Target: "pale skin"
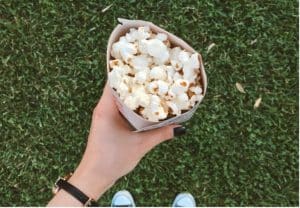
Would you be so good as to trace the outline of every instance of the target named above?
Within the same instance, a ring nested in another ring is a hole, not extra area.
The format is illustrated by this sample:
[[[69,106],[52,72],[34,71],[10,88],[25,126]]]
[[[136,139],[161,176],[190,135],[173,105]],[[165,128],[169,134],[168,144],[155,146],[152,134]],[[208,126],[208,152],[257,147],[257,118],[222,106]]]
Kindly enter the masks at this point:
[[[118,179],[132,171],[146,153],[162,142],[169,140],[173,137],[173,129],[180,125],[171,125],[157,129],[139,133],[132,131],[126,120],[121,116],[115,104],[114,99],[109,88],[106,84],[101,98],[93,112],[91,127],[85,152],[80,163],[72,176],[68,181],[94,200],[98,200],[104,192],[108,190]],[[47,206],[83,206],[80,202],[64,190],[60,190],[50,201]]]

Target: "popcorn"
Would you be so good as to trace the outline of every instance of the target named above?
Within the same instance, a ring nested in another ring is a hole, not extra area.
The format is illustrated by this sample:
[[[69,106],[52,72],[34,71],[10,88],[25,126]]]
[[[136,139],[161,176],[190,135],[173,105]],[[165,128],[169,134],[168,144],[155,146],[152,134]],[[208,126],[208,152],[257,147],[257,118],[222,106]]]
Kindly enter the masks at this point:
[[[143,110],[142,114],[149,120],[153,122],[156,122],[160,120],[160,119],[164,119],[166,118],[168,114],[165,111],[162,105],[161,104],[161,100],[158,96],[154,95],[151,96],[151,101],[149,106]]]
[[[151,62],[151,58],[150,58],[145,55],[138,55],[140,56],[135,56],[130,59],[129,62],[130,65],[135,68],[140,67],[147,67],[149,66]]]
[[[158,122],[159,120],[158,116],[156,114],[152,113],[151,109],[149,108],[150,109],[146,108],[148,109],[143,109],[141,112],[141,113],[143,116],[143,117],[152,122]],[[158,115],[160,113],[159,111]]]
[[[133,85],[134,83],[134,78],[130,76],[126,75],[125,74],[122,78],[122,81],[129,87]]]
[[[170,88],[166,96],[165,97],[166,100],[171,100],[175,98],[176,96],[176,95]]]
[[[157,81],[153,81],[149,83],[146,85],[146,87],[149,93],[154,94],[158,91],[158,86]]]
[[[163,59],[157,58],[154,57],[153,60],[154,65],[160,66],[165,64],[165,61]]]
[[[158,90],[157,94],[161,96],[162,96],[166,95],[168,91],[169,85],[167,82],[160,80],[157,81]]]
[[[199,82],[199,71],[200,65],[197,53],[192,54],[178,47],[171,48],[171,44],[166,34],[162,33],[153,33],[149,27],[141,27],[137,28],[133,28],[112,45],[111,52],[113,59],[109,61],[109,66],[111,70],[108,74],[109,84],[118,94],[121,101],[130,109],[134,111],[149,121],[158,122],[173,116],[179,116],[184,112],[192,108],[203,99],[203,90]]]
[[[177,108],[177,104],[175,102],[167,101],[166,103],[171,110],[171,114],[176,115],[176,116],[180,115],[180,111],[178,107]]]
[[[178,60],[182,63],[186,63],[189,59],[189,53],[185,51],[180,51],[178,55]]]
[[[172,48],[170,51],[170,60],[173,61],[171,60],[175,61],[179,62],[179,61],[178,57],[180,52],[183,51],[178,47],[174,47],[176,48]]]
[[[114,58],[121,59],[121,58],[125,61],[127,62],[128,58],[132,57],[133,55],[137,53],[137,49],[134,45],[134,44],[127,42],[125,38],[124,39],[120,38],[120,40],[112,45],[112,49],[111,54]]]
[[[173,85],[172,85],[170,89],[173,94],[178,95],[182,94],[183,93],[187,92],[189,86],[189,82],[187,80],[181,79],[177,79]]]
[[[160,97],[159,97],[156,95],[151,95],[151,99],[150,108],[151,108],[155,109],[152,111],[155,112],[156,108],[160,107],[161,103],[160,105],[161,101]]]
[[[147,49],[147,40],[140,40],[138,43],[138,49],[141,54],[148,54]]]
[[[124,72],[124,74],[129,75],[135,74],[134,73],[134,69],[128,65],[124,65],[120,67]]]
[[[183,78],[187,80],[191,83],[194,83],[197,77],[197,74],[193,73],[184,73],[184,77]]]
[[[203,95],[193,95],[190,99],[190,106],[194,106],[195,104],[203,99]]]
[[[126,40],[131,43],[133,43],[136,39],[135,35],[134,35],[131,33],[127,33],[125,36]]]
[[[176,71],[180,71],[182,69],[183,65],[181,62],[175,60],[171,60],[171,64],[174,68]]]
[[[155,66],[157,67],[153,67],[150,72],[150,79],[155,79],[160,80],[158,79],[165,80],[167,78],[167,74],[165,69],[161,66]]]
[[[119,85],[122,81],[122,74],[117,70],[111,70],[113,71],[109,72],[108,77],[110,86],[113,88],[117,89]]]
[[[184,78],[179,72],[175,72],[173,78],[174,81],[179,79],[183,79]]]
[[[166,66],[165,68],[167,72],[167,77],[166,81],[171,85],[173,82],[175,71],[173,67],[171,66]]]
[[[190,58],[186,64],[184,65],[188,65],[190,68],[194,69],[198,69],[200,66],[199,62],[198,55],[197,53],[193,54],[192,54]]]
[[[143,68],[141,68],[136,74],[134,79],[136,83],[142,84],[145,83],[149,76],[150,71],[149,68],[145,67]]]
[[[171,43],[168,39],[164,41],[163,42],[168,48],[171,47]]]
[[[136,104],[139,106],[146,107],[149,105],[150,101],[150,97],[146,92],[145,87],[142,85],[134,85],[132,88],[132,95],[135,99],[136,100]]]
[[[127,41],[132,43],[137,40],[137,30],[135,28],[131,28],[129,33],[126,33],[125,37]]]
[[[126,40],[129,42],[133,42],[137,40],[141,40],[149,38],[151,34],[150,32],[150,28],[148,27],[139,27],[138,30],[134,29],[135,28],[130,29],[130,32],[125,35]]]
[[[116,60],[112,60],[109,62],[110,68],[119,67],[125,66],[124,65],[123,61],[119,59],[114,59]]]
[[[129,93],[129,88],[126,83],[122,82],[121,82],[116,89],[119,94],[120,94],[120,98],[123,99],[125,99],[126,95],[127,97]]]
[[[177,107],[179,108],[177,109],[184,110],[188,110],[190,105],[189,99],[187,94],[185,93],[183,93],[179,95],[174,99],[174,103],[175,102]]]
[[[147,52],[152,56],[163,63],[167,61],[169,57],[169,53],[167,47],[161,40],[156,39],[152,39],[147,41]]]
[[[123,66],[121,67],[115,67],[113,71],[115,71],[115,73],[120,74],[122,76],[126,74],[127,74],[129,69],[127,67]]]
[[[158,33],[155,38],[161,41],[166,41],[167,39],[167,35],[163,33]]]
[[[124,100],[124,104],[129,108],[132,110],[135,110],[138,106],[138,104],[136,98],[131,95],[127,96]]]
[[[141,40],[149,38],[151,34],[150,32],[150,28],[146,26],[147,27],[139,27],[137,31],[137,40]]]
[[[138,84],[133,84],[131,90],[132,88],[132,93],[135,95],[141,94],[145,94],[146,92],[144,85]]]
[[[142,94],[144,95],[140,95],[138,100],[138,104],[143,107],[147,107],[149,105],[150,101],[150,96],[147,94]]]
[[[200,86],[196,86],[194,87],[190,87],[190,91],[196,93],[194,94],[198,95],[202,94],[202,88]]]
[[[188,80],[190,81],[188,82],[195,82],[196,77],[197,79],[197,74],[195,70],[199,68],[200,67],[198,58],[198,54],[195,53],[190,57],[188,61],[185,62],[183,68],[184,78]]]

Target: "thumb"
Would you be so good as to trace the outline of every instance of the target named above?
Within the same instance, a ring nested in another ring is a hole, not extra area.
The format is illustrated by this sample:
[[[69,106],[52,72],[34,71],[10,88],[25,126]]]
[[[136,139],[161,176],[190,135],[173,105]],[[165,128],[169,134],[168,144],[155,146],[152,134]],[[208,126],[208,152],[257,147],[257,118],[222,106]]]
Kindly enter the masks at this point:
[[[179,125],[171,125],[163,127],[156,129],[138,133],[141,140],[142,140],[141,144],[142,142],[143,149],[147,152],[149,151],[156,146],[161,143],[174,137],[174,130],[176,133],[175,129],[182,128],[184,128]]]

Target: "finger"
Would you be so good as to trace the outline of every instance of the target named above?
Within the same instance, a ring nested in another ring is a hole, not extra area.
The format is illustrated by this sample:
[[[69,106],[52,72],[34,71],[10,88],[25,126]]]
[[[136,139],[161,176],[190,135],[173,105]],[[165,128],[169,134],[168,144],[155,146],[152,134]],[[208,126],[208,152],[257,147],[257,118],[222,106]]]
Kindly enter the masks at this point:
[[[140,138],[142,140],[141,144],[142,142],[143,149],[147,152],[159,144],[174,137],[174,129],[175,129],[180,126],[178,125],[171,125],[163,127],[156,129],[138,133]]]
[[[104,87],[102,95],[100,100],[98,104],[101,103],[111,106],[111,107],[116,105],[114,99],[115,99],[112,93],[112,89],[109,87],[108,82],[106,82],[105,87]]]
[[[103,111],[107,113],[108,114],[114,114],[114,115],[118,114],[118,109],[115,102],[115,99],[112,93],[112,89],[109,86],[107,81],[104,88],[102,95],[96,107],[95,106],[95,111],[97,112],[101,112]]]

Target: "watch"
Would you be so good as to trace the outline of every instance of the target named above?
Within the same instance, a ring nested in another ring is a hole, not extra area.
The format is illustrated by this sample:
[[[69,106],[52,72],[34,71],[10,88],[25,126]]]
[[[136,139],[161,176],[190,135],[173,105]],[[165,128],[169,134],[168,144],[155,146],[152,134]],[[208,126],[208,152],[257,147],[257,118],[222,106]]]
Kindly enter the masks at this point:
[[[95,200],[89,197],[76,187],[68,182],[67,180],[72,176],[72,173],[71,173],[64,177],[59,177],[55,183],[55,184],[52,191],[54,195],[55,194],[61,189],[63,189],[79,201],[83,204],[83,206],[93,207],[97,207],[98,205]]]

